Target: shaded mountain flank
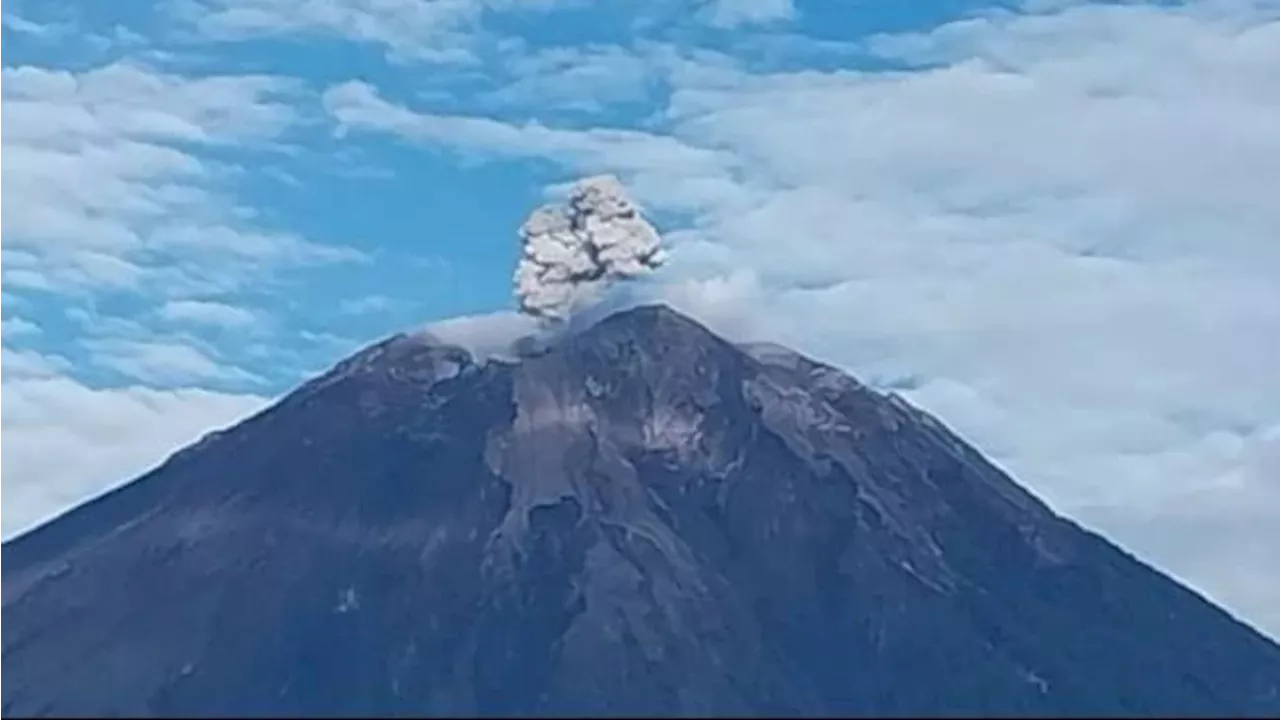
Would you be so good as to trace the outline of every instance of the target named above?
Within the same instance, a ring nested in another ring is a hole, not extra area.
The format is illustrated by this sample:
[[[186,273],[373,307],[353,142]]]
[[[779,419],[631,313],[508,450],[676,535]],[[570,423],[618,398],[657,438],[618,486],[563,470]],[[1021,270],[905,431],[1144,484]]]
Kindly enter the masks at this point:
[[[482,360],[426,335],[398,335],[363,350],[259,414],[175,454],[159,468],[3,545],[3,715],[682,715],[1280,715],[1280,647],[1187,589],[1045,506],[932,417],[833,369],[776,346],[736,346],[664,306],[644,306],[616,314],[518,361]]]

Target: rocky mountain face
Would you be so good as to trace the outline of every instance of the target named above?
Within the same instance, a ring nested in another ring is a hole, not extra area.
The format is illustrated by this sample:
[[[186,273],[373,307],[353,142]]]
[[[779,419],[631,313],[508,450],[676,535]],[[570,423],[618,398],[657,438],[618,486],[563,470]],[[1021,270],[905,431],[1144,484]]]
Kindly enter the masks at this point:
[[[668,308],[650,305],[622,312],[519,361],[484,361],[428,337],[399,335],[367,348],[239,426],[206,437],[146,475],[3,546],[3,709],[5,715],[760,715],[974,715],[1061,714],[1263,716],[1280,714],[1280,647],[1183,587],[1052,511],[926,413],[784,348],[735,346]]]

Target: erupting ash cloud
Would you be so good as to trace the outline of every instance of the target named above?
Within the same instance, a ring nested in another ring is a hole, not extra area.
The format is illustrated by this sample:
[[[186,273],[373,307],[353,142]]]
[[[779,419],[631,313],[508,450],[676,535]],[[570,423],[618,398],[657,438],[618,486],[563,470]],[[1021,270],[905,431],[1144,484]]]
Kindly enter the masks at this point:
[[[545,205],[535,210],[521,228],[523,251],[514,275],[514,292],[521,311],[546,323],[557,324],[566,320],[577,310],[599,298],[605,289],[615,281],[632,279],[649,274],[661,266],[665,258],[658,233],[642,216],[615,176],[604,175],[581,180],[574,185],[565,205]]]

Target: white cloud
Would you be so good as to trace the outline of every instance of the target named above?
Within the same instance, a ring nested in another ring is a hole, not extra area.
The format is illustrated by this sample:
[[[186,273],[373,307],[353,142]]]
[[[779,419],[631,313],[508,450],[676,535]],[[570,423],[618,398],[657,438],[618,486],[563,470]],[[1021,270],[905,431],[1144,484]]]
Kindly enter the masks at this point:
[[[192,442],[211,429],[227,425],[263,407],[269,400],[260,396],[227,394],[192,388],[163,390],[141,387],[94,389],[59,374],[47,373],[37,377],[11,377],[9,349],[5,350],[3,434],[4,439],[2,533],[6,539],[137,476],[169,455],[176,448]]]
[[[71,24],[60,19],[51,19],[45,8],[37,8],[38,4],[31,0],[0,0],[0,36],[9,33],[20,40],[44,42],[64,40],[75,32]],[[60,17],[66,13],[55,10],[55,17]]]
[[[793,0],[712,0],[703,11],[707,21],[713,25],[725,28],[733,28],[745,25],[759,24],[790,20],[794,18],[796,13]]]
[[[343,300],[339,305],[341,311],[348,314],[358,315],[378,313],[389,309],[397,303],[387,295],[373,294],[351,299]]]
[[[392,62],[470,63],[476,61],[476,44],[482,33],[481,21],[486,12],[501,11],[547,12],[560,6],[578,4],[574,0],[360,0],[189,0],[184,11],[205,35],[219,40],[233,40],[269,36],[311,34],[336,37],[383,48]]]
[[[671,136],[626,129],[599,128],[583,131],[551,128],[536,122],[517,125],[477,116],[417,112],[383,99],[369,83],[353,81],[329,88],[324,94],[324,105],[339,125],[339,131],[388,132],[424,145],[447,148],[456,152],[488,154],[511,158],[551,157],[587,173],[611,171],[627,175],[642,193],[681,209],[701,208],[738,189],[724,178],[732,171],[733,156],[717,150],[693,146]]]
[[[514,16],[591,8],[588,0],[179,0],[180,14],[209,39],[231,41],[269,37],[338,38],[383,49],[389,62],[398,64],[416,62],[471,66],[479,66],[495,48],[521,42],[513,37],[498,37],[486,23],[496,15]],[[616,10],[630,17],[637,27],[648,27],[654,22],[653,11],[666,16],[669,11],[721,29],[782,23],[797,17],[793,0],[688,0],[675,5],[659,4],[660,10],[651,3],[617,3]],[[600,89],[601,78],[590,72],[577,77]],[[565,49],[563,53],[578,54],[577,50]]]
[[[15,14],[5,13],[0,18],[0,24],[7,30],[29,36],[42,37],[62,34],[68,31],[64,25],[50,23],[38,23],[23,18]]]
[[[415,0],[390,0],[379,2],[368,0],[212,0],[192,4],[189,11],[205,34],[220,39],[234,39],[298,33],[321,33],[384,46],[392,58],[445,62],[467,61],[472,58],[467,31],[475,28],[484,6],[480,0],[437,0],[430,2]]]
[[[240,230],[224,226],[188,226],[169,227],[156,231],[155,236],[158,243],[179,253],[223,260],[233,266],[248,263],[250,267],[279,265],[294,266],[333,263],[365,263],[370,260],[367,255],[353,248],[312,243],[290,233],[268,233]]]
[[[26,335],[36,335],[42,332],[39,325],[28,320],[18,317],[3,318],[3,323],[0,330],[5,338]]]
[[[221,285],[245,283],[269,269],[305,261],[341,262],[359,256],[354,250],[316,245],[295,237],[249,226],[226,185],[233,167],[210,159],[210,153],[247,148],[267,149],[297,122],[295,82],[259,75],[185,77],[122,61],[80,72],[28,66],[6,67],[3,72],[5,117],[3,181],[8,193],[4,227],[5,283],[34,289],[80,292],[180,292],[184,275],[206,276],[216,272]]]
[[[631,172],[666,168],[670,171],[704,173],[720,170],[723,160],[714,152],[689,146],[673,138],[634,130],[598,129],[583,131],[554,129],[532,122],[522,125],[514,125],[484,117],[415,112],[384,100],[373,86],[363,82],[353,81],[329,88],[324,95],[324,106],[340,124],[340,129],[352,128],[392,132],[422,143],[447,145],[455,148],[518,157],[554,156],[573,160],[585,166],[622,164]]]
[[[498,90],[483,97],[487,102],[503,106],[537,107],[544,112],[553,109],[565,109],[598,113],[614,103],[638,102],[647,99],[654,76],[653,67],[647,58],[623,47],[610,45],[553,47],[531,51],[520,44],[517,51],[509,61],[507,68],[515,80]]]
[[[168,301],[160,310],[161,317],[171,321],[186,322],[217,327],[234,328],[252,327],[258,320],[257,316],[251,311],[242,307],[214,301],[182,300]]]
[[[575,170],[618,172],[651,209],[692,214],[688,228],[669,237],[674,250],[664,294],[713,325],[739,337],[778,340],[849,368],[864,379],[896,387],[947,421],[1052,503],[1199,587],[1269,631],[1280,635],[1279,586],[1267,552],[1233,551],[1231,532],[1193,554],[1175,540],[1188,526],[1230,528],[1244,506],[1258,519],[1239,542],[1280,545],[1279,477],[1256,469],[1280,417],[1280,376],[1271,367],[1280,350],[1280,206],[1270,197],[1280,182],[1280,83],[1280,12],[1273,4],[1209,0],[1169,6],[1058,4],[1033,15],[997,14],[910,35],[877,38],[866,47],[903,66],[895,71],[816,71],[752,74],[726,66],[674,70],[665,132],[598,129],[580,131],[413,111],[383,99],[365,84],[331,89],[326,105],[345,127],[398,134],[416,142],[508,157],[546,157]]]
[[[1135,493],[1127,504],[1108,503],[1079,510],[1105,533],[1123,538],[1149,560],[1204,590],[1209,596],[1242,614],[1275,637],[1280,635],[1275,608],[1280,607],[1280,585],[1266,568],[1275,564],[1277,510],[1280,504],[1280,425],[1243,435],[1227,432],[1210,433],[1192,445],[1155,456],[1131,458],[1129,467],[1113,467],[1114,472],[1132,471],[1155,479],[1159,475],[1174,480],[1174,488],[1158,493]]]
[[[54,376],[70,367],[70,362],[64,357],[57,355],[48,355],[30,350],[17,350],[6,347],[0,351],[0,371],[5,379],[13,378],[18,379],[44,378]]]
[[[87,339],[83,344],[92,355],[95,364],[112,369],[133,379],[155,385],[169,385],[218,380],[240,383],[263,383],[263,379],[242,369],[217,361],[193,345],[167,340],[149,340],[143,341],[118,338]]]
[[[519,339],[536,335],[540,332],[536,319],[510,310],[484,314],[461,316],[433,322],[420,329],[422,333],[432,336],[444,343],[456,345],[465,349],[478,359],[493,357],[511,357],[515,354],[514,345]]]

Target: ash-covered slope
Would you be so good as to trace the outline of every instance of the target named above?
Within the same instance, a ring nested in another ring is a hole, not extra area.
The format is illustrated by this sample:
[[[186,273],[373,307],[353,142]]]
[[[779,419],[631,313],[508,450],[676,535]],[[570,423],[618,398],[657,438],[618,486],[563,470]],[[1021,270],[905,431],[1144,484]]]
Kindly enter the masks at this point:
[[[419,337],[398,336],[361,352],[260,415],[178,453],[161,468],[3,546],[3,714],[352,715],[395,714],[974,714],[1275,715],[1280,712],[1280,647],[1099,537],[1054,514],[929,416],[792,352],[770,347],[738,348],[665,307],[642,307],[618,314],[532,358],[477,364],[466,352]]]

